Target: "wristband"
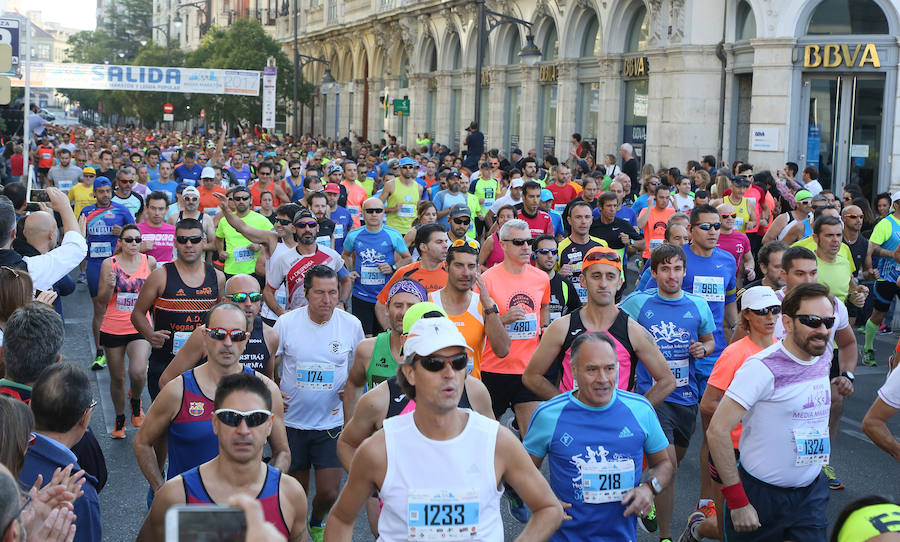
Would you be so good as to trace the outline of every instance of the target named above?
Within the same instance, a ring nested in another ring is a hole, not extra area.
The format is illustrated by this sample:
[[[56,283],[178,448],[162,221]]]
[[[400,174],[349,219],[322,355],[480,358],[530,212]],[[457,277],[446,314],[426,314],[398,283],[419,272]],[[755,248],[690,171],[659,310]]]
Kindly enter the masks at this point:
[[[735,484],[730,486],[722,487],[721,491],[727,502],[727,507],[732,510],[744,507],[750,504],[741,482]]]

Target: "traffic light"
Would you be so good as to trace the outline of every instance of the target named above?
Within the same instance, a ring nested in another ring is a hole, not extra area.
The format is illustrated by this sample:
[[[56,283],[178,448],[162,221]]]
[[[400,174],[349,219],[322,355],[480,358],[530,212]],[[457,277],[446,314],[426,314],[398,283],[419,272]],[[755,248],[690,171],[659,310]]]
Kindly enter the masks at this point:
[[[10,77],[12,70],[12,49],[10,44],[0,44],[0,105],[6,105],[10,103],[11,97],[11,81]]]

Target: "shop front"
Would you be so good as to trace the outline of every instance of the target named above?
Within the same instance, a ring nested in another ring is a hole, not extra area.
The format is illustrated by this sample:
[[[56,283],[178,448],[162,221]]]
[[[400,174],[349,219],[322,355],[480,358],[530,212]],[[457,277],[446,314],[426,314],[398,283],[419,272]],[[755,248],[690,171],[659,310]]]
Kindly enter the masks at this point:
[[[649,60],[645,57],[627,57],[623,60],[622,73],[624,81],[624,90],[623,97],[624,101],[623,128],[622,140],[634,146],[634,155],[641,166],[645,160],[649,83]]]

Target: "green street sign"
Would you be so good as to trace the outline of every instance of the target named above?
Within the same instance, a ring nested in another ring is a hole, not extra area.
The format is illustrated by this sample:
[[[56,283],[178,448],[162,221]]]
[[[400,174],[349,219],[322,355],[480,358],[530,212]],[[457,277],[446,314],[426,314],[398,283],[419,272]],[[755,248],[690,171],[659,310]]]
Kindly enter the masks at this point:
[[[410,116],[410,103],[409,99],[393,99],[393,114],[396,116]]]

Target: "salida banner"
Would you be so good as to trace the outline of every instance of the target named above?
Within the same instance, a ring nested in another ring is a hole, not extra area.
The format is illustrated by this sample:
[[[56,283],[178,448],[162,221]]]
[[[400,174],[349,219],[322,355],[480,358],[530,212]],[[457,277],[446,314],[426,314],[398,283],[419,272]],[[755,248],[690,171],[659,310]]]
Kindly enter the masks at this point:
[[[260,88],[260,71],[236,70],[118,65],[61,63],[42,63],[32,62],[30,80],[31,87],[46,88],[147,91],[207,94],[221,94],[258,96]],[[23,78],[12,78],[12,86],[25,87],[24,74]]]

